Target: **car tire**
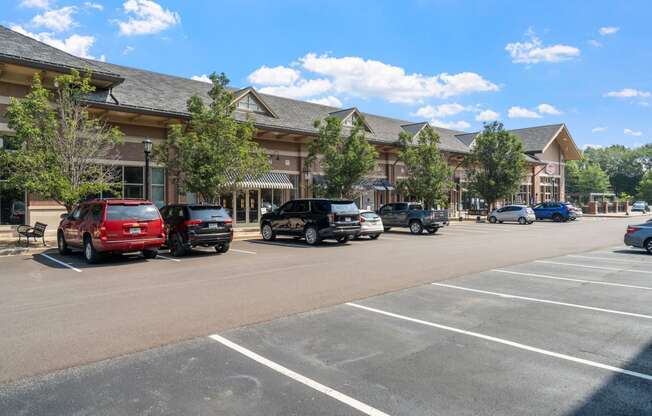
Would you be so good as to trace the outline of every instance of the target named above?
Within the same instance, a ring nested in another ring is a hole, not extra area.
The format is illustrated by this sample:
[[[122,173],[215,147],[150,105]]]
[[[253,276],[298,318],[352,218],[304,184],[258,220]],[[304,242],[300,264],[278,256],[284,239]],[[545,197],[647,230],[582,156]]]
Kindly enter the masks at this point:
[[[345,236],[341,236],[336,238],[336,241],[341,244],[348,242],[350,240],[350,236],[346,235]]]
[[[69,247],[68,247],[64,237],[63,232],[59,232],[57,235],[57,242],[58,250],[59,254],[64,255],[70,254],[71,251]]]
[[[490,216],[489,218],[489,222],[493,224],[495,224],[497,222],[497,218],[494,216]]]
[[[261,227],[261,234],[263,238],[264,241],[273,241],[276,239],[276,235],[270,223],[264,223]]]
[[[644,243],[644,247],[648,253],[648,254],[652,254],[652,238],[648,238]]]
[[[524,225],[528,223],[525,217],[519,217],[518,222],[519,224]]]
[[[375,240],[379,238],[380,236],[380,234],[371,234],[373,235],[369,235],[369,237],[371,240]]]
[[[220,254],[222,254],[228,252],[230,248],[230,244],[228,243],[220,243],[215,246],[215,251]]]
[[[391,227],[384,227],[384,231],[387,232],[391,230]]]
[[[304,237],[307,244],[312,246],[317,245],[320,241],[318,231],[316,227],[314,226],[309,226],[304,229]]]
[[[564,219],[562,215],[560,214],[555,214],[552,216],[552,220],[555,222],[562,222]]]
[[[99,254],[94,247],[92,243],[92,239],[87,235],[84,239],[84,255],[85,261],[89,264],[95,264],[99,262]]]
[[[423,231],[423,226],[420,221],[416,220],[412,221],[409,225],[410,232],[415,235],[421,234]]]
[[[177,233],[170,235],[169,242],[169,246],[170,254],[174,257],[180,257],[186,255],[186,250],[182,243],[182,237]]]
[[[434,228],[430,228],[427,230],[428,234],[434,234],[438,231],[439,227],[432,227]]]
[[[152,259],[157,257],[158,255],[158,249],[146,249],[142,251],[143,257],[146,259]]]

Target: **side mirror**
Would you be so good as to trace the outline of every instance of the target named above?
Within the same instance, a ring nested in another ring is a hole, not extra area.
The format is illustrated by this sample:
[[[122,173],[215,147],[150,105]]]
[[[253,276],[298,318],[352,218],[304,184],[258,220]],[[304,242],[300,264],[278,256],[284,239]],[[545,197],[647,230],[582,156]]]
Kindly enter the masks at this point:
[[[62,220],[68,218],[69,214],[67,213],[63,213],[60,215],[60,219]]]

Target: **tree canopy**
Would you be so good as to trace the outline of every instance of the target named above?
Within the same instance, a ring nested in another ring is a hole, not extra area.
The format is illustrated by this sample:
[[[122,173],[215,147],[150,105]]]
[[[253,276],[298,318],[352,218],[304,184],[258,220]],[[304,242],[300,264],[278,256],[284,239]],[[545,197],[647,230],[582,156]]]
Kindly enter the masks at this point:
[[[324,119],[315,121],[315,127],[319,128],[319,136],[308,145],[308,155],[305,161],[305,166],[311,166],[316,160],[320,163],[324,172],[324,187],[318,191],[329,197],[353,198],[358,191],[357,187],[365,177],[375,169],[378,152],[366,139],[364,122],[361,118],[357,118],[353,126],[344,128],[341,119],[332,116]]]
[[[164,143],[155,147],[154,157],[168,169],[169,174],[175,178],[182,192],[191,192],[197,194],[205,202],[213,203],[217,201],[220,194],[235,188],[236,184],[248,176],[256,177],[269,171],[269,159],[261,147],[254,141],[255,133],[254,123],[249,119],[242,122],[233,118],[235,107],[233,94],[227,89],[229,79],[223,74],[218,75],[214,73],[210,75],[212,87],[208,94],[211,100],[207,105],[199,96],[193,96],[187,100],[187,108],[191,116],[188,125],[172,125]]]
[[[415,138],[404,132],[399,135],[400,148],[398,159],[405,164],[408,177],[397,182],[398,188],[402,194],[422,201],[427,208],[431,208],[437,205],[445,206],[448,202],[448,193],[451,183],[451,171],[446,160],[442,155],[438,145],[440,140],[438,134],[429,126],[425,126]]]
[[[469,156],[465,160],[464,164],[466,172],[469,190],[483,198],[491,208],[497,200],[511,197],[519,188],[526,170],[523,144],[517,137],[504,129],[502,123],[495,122],[485,125],[483,132],[476,137]]]
[[[105,191],[115,190],[115,163],[119,157],[114,147],[123,141],[123,135],[118,128],[110,126],[102,120],[92,116],[84,102],[85,96],[96,89],[91,83],[91,74],[87,71],[83,77],[74,69],[70,74],[58,76],[54,81],[53,90],[44,87],[38,74],[34,76],[30,92],[22,99],[12,98],[6,113],[9,127],[15,130],[16,152],[0,152],[0,168],[6,180],[2,186],[39,194],[43,198],[57,201],[69,210],[82,198]]]
[[[579,161],[568,161],[565,168],[566,188],[566,193],[574,198],[578,199],[580,203],[588,202],[589,194],[593,192],[603,193],[608,191],[610,185],[608,176],[598,164],[584,159]]]

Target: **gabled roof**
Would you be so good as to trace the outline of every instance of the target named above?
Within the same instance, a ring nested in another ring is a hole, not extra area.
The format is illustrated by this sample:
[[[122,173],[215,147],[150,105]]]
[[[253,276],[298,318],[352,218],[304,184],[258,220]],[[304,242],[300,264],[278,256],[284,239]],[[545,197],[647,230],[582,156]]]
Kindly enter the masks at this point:
[[[256,91],[253,87],[249,86],[242,89],[233,92],[233,96],[234,98],[233,102],[236,103],[250,93],[260,105],[273,117],[278,118],[276,114],[272,109]]]
[[[526,153],[541,153],[559,132],[564,125],[562,124],[554,124],[552,125],[548,125],[517,129],[509,130],[508,131],[516,135],[523,142],[524,148]],[[458,135],[457,138],[467,146],[471,146],[474,140],[481,132],[476,132],[472,133],[467,133]]]
[[[329,116],[338,118],[343,121],[352,116],[355,115],[362,121],[365,127],[366,131],[373,133],[372,129],[366,121],[364,116],[360,113],[358,109],[354,107],[346,109],[336,111],[329,113]]]
[[[0,25],[0,62],[17,64],[42,69],[67,72],[72,68],[80,71],[91,70],[95,78],[111,81],[118,83],[124,80],[119,74],[105,70],[97,66],[92,62],[72,55],[65,52]]]
[[[427,122],[417,122],[419,123],[415,123],[403,125],[402,124],[401,128],[412,137],[414,137],[420,133],[428,124]]]

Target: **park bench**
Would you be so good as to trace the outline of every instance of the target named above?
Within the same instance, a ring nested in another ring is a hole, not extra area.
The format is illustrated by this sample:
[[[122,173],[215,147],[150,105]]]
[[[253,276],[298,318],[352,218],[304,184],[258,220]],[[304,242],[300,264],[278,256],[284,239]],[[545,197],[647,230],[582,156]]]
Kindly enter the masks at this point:
[[[29,239],[33,238],[36,243],[37,238],[42,238],[43,245],[46,245],[44,235],[45,237],[45,231],[47,227],[47,224],[36,222],[34,227],[27,225],[22,225],[18,226],[16,230],[19,235],[19,239],[18,244],[21,244],[22,237],[26,237],[26,247],[30,246],[29,245]]]

